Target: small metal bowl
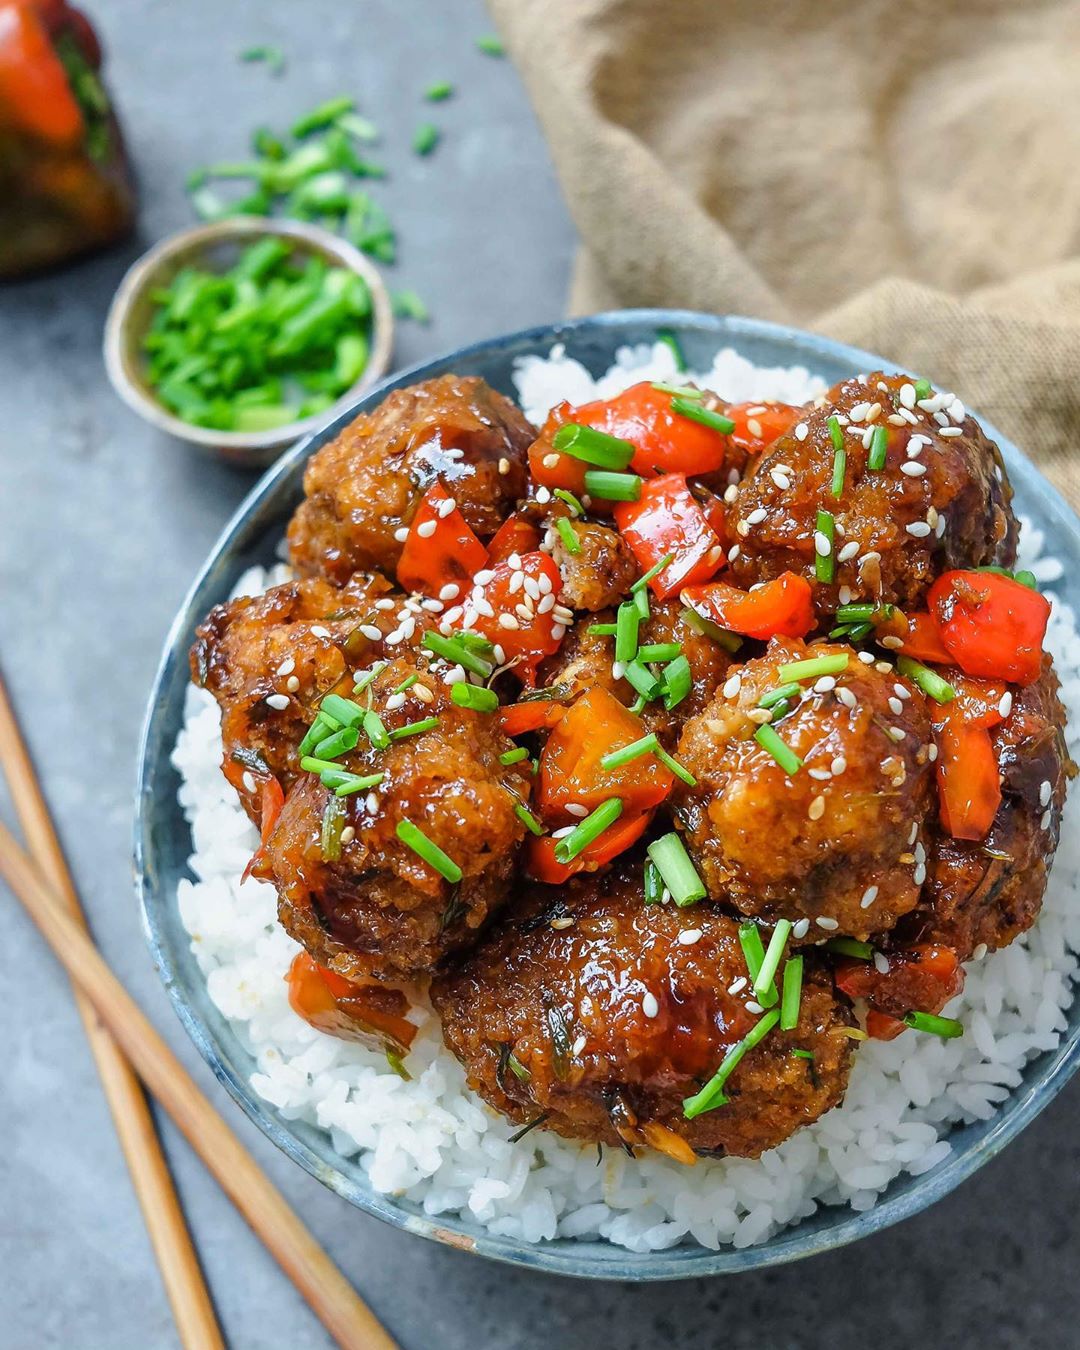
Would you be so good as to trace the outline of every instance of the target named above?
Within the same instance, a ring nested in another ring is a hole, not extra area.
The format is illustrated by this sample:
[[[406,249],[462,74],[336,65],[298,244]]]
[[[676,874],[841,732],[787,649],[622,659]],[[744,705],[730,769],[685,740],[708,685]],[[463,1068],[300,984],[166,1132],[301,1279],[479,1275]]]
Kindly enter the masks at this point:
[[[394,319],[389,293],[377,269],[362,253],[345,241],[322,228],[305,223],[259,217],[237,216],[183,230],[161,241],[133,264],[122,280],[111,305],[104,330],[104,359],[110,382],[125,403],[153,426],[226,460],[247,467],[262,467],[273,461],[283,449],[339,415],[375,385],[388,368],[392,348]],[[235,432],[195,426],[181,420],[164,407],[147,382],[141,344],[153,316],[152,290],[168,285],[182,267],[194,264],[214,271],[230,267],[242,247],[270,234],[292,241],[296,254],[319,255],[332,265],[346,268],[363,278],[373,298],[369,362],[360,379],[329,408],[311,416],[261,432]]]

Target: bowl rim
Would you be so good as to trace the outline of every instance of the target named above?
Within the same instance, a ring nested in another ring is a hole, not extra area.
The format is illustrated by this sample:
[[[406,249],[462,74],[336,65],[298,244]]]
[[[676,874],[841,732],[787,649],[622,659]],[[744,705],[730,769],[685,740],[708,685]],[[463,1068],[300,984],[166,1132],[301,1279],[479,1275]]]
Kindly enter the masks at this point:
[[[196,602],[229,545],[258,517],[258,508],[273,496],[279,480],[310,452],[315,435],[308,435],[266,471],[229,519],[188,591],[169,630],[155,677],[140,739],[134,827],[135,888],[149,951],[178,1017],[213,1072],[242,1110],[277,1146],[313,1176],[361,1210],[407,1232],[511,1265],[571,1277],[629,1282],[670,1281],[767,1268],[837,1249],[916,1215],[950,1193],[994,1157],[1051,1103],[1080,1066],[1080,1024],[1065,1031],[1058,1046],[1028,1063],[1039,1067],[996,1110],[983,1135],[915,1178],[909,1191],[884,1195],[867,1211],[854,1211],[844,1205],[818,1207],[835,1220],[816,1232],[799,1224],[782,1229],[765,1243],[739,1249],[726,1245],[717,1250],[691,1245],[639,1254],[602,1242],[581,1243],[569,1238],[535,1243],[479,1231],[465,1231],[460,1215],[431,1217],[400,1208],[392,1198],[364,1189],[358,1181],[324,1159],[265,1102],[220,1051],[212,1030],[188,1001],[171,960],[155,901],[156,882],[149,839],[155,734],[161,698],[185,649]],[[593,327],[617,330],[635,324],[657,329],[692,330],[738,349],[739,338],[763,338],[796,344],[793,362],[816,356],[850,365],[852,373],[897,365],[871,352],[787,326],[735,315],[720,316],[684,309],[642,308],[612,311],[533,327],[475,342],[407,367],[368,392],[360,404],[421,378],[433,367],[517,343],[554,345]],[[1080,536],[1080,521],[1065,500],[1011,441],[976,413],[987,435],[998,443],[1007,461],[1010,478],[1038,491],[1041,507],[1054,526]],[[334,433],[360,410],[354,405],[322,428],[323,438]]]
[[[394,334],[394,315],[389,290],[378,268],[365,255],[346,240],[315,224],[278,218],[238,215],[190,226],[166,236],[133,262],[122,278],[110,304],[103,332],[103,357],[110,384],[127,406],[149,423],[176,438],[209,450],[263,452],[292,444],[299,438],[308,436],[352,406],[381,380],[389,366]],[[167,410],[128,369],[125,358],[127,337],[135,305],[165,266],[182,254],[219,244],[274,236],[290,240],[300,248],[332,260],[365,280],[372,298],[371,342],[368,363],[360,378],[327,409],[279,427],[249,432],[217,430],[188,424]]]

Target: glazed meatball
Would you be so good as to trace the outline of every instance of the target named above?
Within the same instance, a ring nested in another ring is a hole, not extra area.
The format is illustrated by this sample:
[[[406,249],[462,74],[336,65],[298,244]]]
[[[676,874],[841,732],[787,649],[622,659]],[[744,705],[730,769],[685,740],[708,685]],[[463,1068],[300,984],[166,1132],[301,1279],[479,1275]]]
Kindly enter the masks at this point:
[[[376,628],[384,635],[393,630],[401,598],[391,601],[391,585],[379,575],[358,574],[341,590],[319,577],[279,584],[258,597],[242,596],[214,608],[197,630],[189,659],[194,682],[213,694],[222,712],[223,770],[253,820],[259,816],[259,784],[272,774],[287,792],[299,772],[296,749],[314,717],[319,700],[345,680],[350,671],[383,654],[383,641],[373,641]]]
[[[422,664],[401,658],[389,662],[368,688],[388,733],[436,716],[436,727],[395,740],[383,751],[366,744],[339,758],[340,767],[363,777],[381,772],[383,779],[372,791],[335,798],[314,774],[304,774],[293,787],[253,873],[276,884],[281,924],[321,963],[345,977],[407,978],[430,969],[443,954],[469,941],[474,931],[505,896],[525,829],[514,809],[528,798],[530,781],[519,765],[503,766],[498,758],[511,747],[491,716],[454,705],[448,686],[428,675]],[[410,821],[461,867],[461,881],[452,885],[395,833],[401,821]],[[327,842],[324,820],[328,807],[342,812]],[[398,702],[393,693],[411,676],[419,677]]]
[[[733,1044],[747,1034],[761,1015],[746,1008],[749,991],[727,992],[747,974],[735,920],[703,905],[688,909],[643,903],[640,855],[604,876],[574,880],[555,894],[540,886],[516,898],[493,931],[433,982],[431,993],[448,1044],[467,1069],[469,1085],[505,1116],[521,1124],[537,1121],[560,1135],[614,1144],[651,1146],[691,1162],[691,1151],[757,1157],[839,1102],[845,1090],[853,1043],[845,1033],[850,1021],[824,968],[808,955],[798,1025],[792,1032],[772,1031],[742,1059],[725,1086],[727,1104],[687,1120],[682,1103],[711,1078]],[[809,1050],[813,1060],[792,1053]]]
[[[863,938],[890,926],[918,903],[920,890],[915,850],[925,844],[925,822],[934,789],[929,758],[932,735],[924,698],[896,676],[863,663],[848,647],[773,639],[765,655],[746,662],[709,706],[685,725],[676,754],[698,783],[681,789],[676,800],[677,822],[711,896],[747,914],[769,919],[807,920],[818,938],[835,933]],[[803,763],[790,774],[755,737],[763,713],[759,700],[789,681],[780,668],[791,662],[829,655],[847,655],[847,667],[837,675],[806,683],[774,730]]]
[[[955,399],[941,393],[919,403],[909,378],[878,373],[842,382],[764,453],[737,489],[728,524],[740,549],[731,564],[732,578],[744,587],[791,570],[812,582],[818,614],[833,613],[840,602],[866,600],[917,608],[933,580],[945,570],[990,564],[1008,567],[1014,562],[1018,529],[1000,451]],[[815,579],[815,542],[819,510],[835,517],[835,580],[827,585]],[[829,423],[836,416],[847,462],[839,497],[832,492],[836,453]],[[869,469],[872,435],[887,437],[885,468]]]
[[[662,700],[647,703],[640,713],[646,732],[656,732],[667,747],[672,748],[683,724],[706,706],[719,684],[725,679],[733,658],[722,646],[693,627],[684,608],[677,602],[651,600],[650,619],[639,630],[640,645],[678,643],[690,666],[692,682],[689,694],[671,710],[666,709]],[[560,651],[540,668],[540,683],[558,687],[568,698],[596,687],[604,688],[629,707],[638,696],[628,680],[613,677],[613,639],[588,632],[591,625],[615,622],[615,611],[603,611],[579,620],[567,636]]]
[[[618,533],[604,525],[585,521],[575,521],[572,526],[577,543],[577,553],[568,549],[561,535],[554,529],[548,534],[552,555],[559,567],[562,578],[561,601],[573,609],[596,612],[617,604],[626,594],[641,571],[629,547]]]
[[[494,534],[526,487],[526,450],[535,433],[517,407],[479,378],[447,375],[390,393],[374,411],[360,416],[310,459],[304,478],[305,499],[288,525],[290,560],[301,574],[322,574],[339,583],[357,570],[373,568],[392,574],[403,548],[396,532],[409,524],[425,491],[438,479],[455,499],[467,523],[483,540]]]

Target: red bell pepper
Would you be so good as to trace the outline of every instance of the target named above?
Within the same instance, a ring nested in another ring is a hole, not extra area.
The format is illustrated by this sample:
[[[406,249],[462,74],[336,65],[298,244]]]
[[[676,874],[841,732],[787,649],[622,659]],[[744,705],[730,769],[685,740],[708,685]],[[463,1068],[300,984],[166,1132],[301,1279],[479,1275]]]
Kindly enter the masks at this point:
[[[724,408],[724,412],[736,424],[731,436],[731,442],[753,456],[759,454],[787,431],[803,413],[805,409],[782,403],[758,403],[735,404]]]
[[[867,1019],[867,1033],[875,1039],[891,1039],[904,1029],[903,1016],[910,1011],[936,1013],[963,988],[964,972],[955,948],[936,944],[920,944],[888,954],[889,970],[879,971],[872,962],[844,959],[836,962],[835,980],[838,987],[852,999],[864,999],[872,1006]]]
[[[989,730],[984,726],[971,724],[966,720],[964,707],[957,707],[955,701],[935,708],[938,751],[936,770],[941,820],[944,827],[953,838],[981,841],[989,831],[1001,802],[1000,772]]]
[[[674,775],[654,756],[645,754],[617,768],[603,769],[601,758],[640,739],[645,734],[641,721],[608,692],[597,685],[580,697],[557,723],[547,741],[540,760],[536,801],[545,815],[567,820],[566,804],[578,804],[592,811],[611,797],[621,798],[628,816],[652,809],[671,792]]]
[[[0,125],[12,120],[20,130],[43,142],[71,150],[76,148],[84,136],[85,126],[83,115],[72,91],[66,71],[54,48],[41,6],[21,0],[3,5],[3,21],[0,25]]]
[[[878,638],[889,635],[900,638],[902,645],[898,650],[922,663],[950,665],[954,662],[943,644],[936,619],[928,612],[919,612],[905,616],[898,611],[891,618],[876,625],[876,634]]]
[[[956,692],[955,707],[961,714],[966,725],[973,728],[990,729],[1000,724],[1003,720],[1000,706],[1007,687],[1004,682],[977,680],[951,670],[946,677]]]
[[[408,1009],[408,1001],[400,991],[376,985],[351,981],[320,965],[304,950],[294,957],[286,976],[290,1006],[301,1017],[320,1031],[343,1039],[380,1042],[400,1051],[408,1051],[418,1028],[403,1015]]]
[[[562,425],[572,420],[570,405],[564,401],[551,410],[538,438],[530,447],[528,451],[530,474],[535,484],[551,489],[562,488],[580,496],[585,493],[585,473],[589,466],[582,460],[555,450],[553,444],[554,435]]]
[[[1050,611],[1050,603],[1039,593],[1006,576],[994,572],[954,571],[941,575],[929,591],[929,610],[938,623],[943,644],[953,661],[968,675],[992,679],[1001,679],[1025,685],[1037,680],[1042,667],[1042,647]]]
[[[643,835],[652,817],[651,811],[634,816],[620,818],[569,863],[563,864],[555,860],[554,851],[557,841],[549,835],[541,837],[531,836],[527,847],[526,870],[536,880],[553,885],[562,884],[578,873],[596,870],[626,850]]]
[[[536,666],[559,648],[566,627],[554,619],[552,611],[539,612],[540,601],[530,597],[522,583],[513,583],[515,573],[523,573],[525,578],[549,587],[543,594],[558,596],[562,575],[550,554],[537,551],[520,556],[520,568],[513,568],[506,562],[497,563],[493,568],[494,576],[484,587],[484,597],[494,611],[493,615],[480,615],[473,626],[479,632],[502,647],[506,662],[516,661],[515,671],[530,685]],[[504,615],[513,620],[513,627],[505,626]]]
[[[802,637],[815,626],[811,585],[804,577],[785,571],[781,576],[750,591],[743,591],[724,582],[714,582],[684,589],[681,597],[686,605],[701,616],[730,631],[763,641],[778,635]]]
[[[650,588],[659,599],[666,599],[686,586],[703,582],[713,575],[725,562],[722,544],[687,485],[686,475],[673,473],[645,481],[638,502],[619,502],[614,508],[614,516],[619,529],[634,553],[644,573],[669,554],[674,554],[673,560],[650,581]]]
[[[504,561],[515,553],[520,556],[537,550],[541,541],[541,533],[537,526],[519,514],[515,513],[507,518],[489,542],[487,547],[489,567]]]
[[[475,573],[487,566],[488,552],[454,504],[449,511],[445,504],[454,500],[437,481],[429,487],[414,516],[397,567],[397,579],[405,589],[437,598],[445,585],[456,584],[463,595]]]
[[[569,709],[567,705],[557,701],[538,698],[501,707],[497,713],[503,733],[510,738],[555,726]]]

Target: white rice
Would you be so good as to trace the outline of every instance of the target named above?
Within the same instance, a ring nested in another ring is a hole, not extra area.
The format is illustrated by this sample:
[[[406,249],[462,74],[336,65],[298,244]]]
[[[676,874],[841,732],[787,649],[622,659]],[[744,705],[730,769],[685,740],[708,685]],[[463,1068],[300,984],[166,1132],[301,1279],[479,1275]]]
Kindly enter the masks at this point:
[[[276,925],[273,887],[239,877],[258,840],[220,771],[219,716],[211,697],[192,687],[173,761],[183,780],[178,798],[193,831],[192,881],[181,881],[176,900],[211,997],[258,1063],[251,1086],[286,1119],[301,1119],[327,1131],[337,1154],[356,1159],[376,1191],[410,1200],[430,1215],[461,1214],[497,1234],[528,1240],[599,1237],[634,1251],[660,1250],[683,1242],[747,1247],[833,1203],[868,1210],[900,1173],[923,1174],[948,1157],[951,1125],[989,1117],[1020,1081],[1026,1061],[1060,1043],[1080,949],[1080,833],[1072,801],[1041,918],[1024,940],[969,965],[965,990],[945,1011],[965,1023],[966,1035],[950,1041],[913,1033],[860,1046],[844,1103],[759,1160],[702,1160],[691,1170],[650,1151],[633,1161],[609,1149],[598,1167],[596,1150],[536,1131],[514,1145],[507,1140],[513,1128],[466,1089],[462,1068],[442,1044],[437,1021],[427,1008],[415,1011],[421,1030],[407,1061],[411,1082],[396,1076],[383,1056],[315,1031],[290,1011],[284,976],[297,945]],[[516,375],[522,406],[534,421],[562,398],[579,401],[610,394],[642,378],[677,379],[670,352],[661,346],[620,350],[616,367],[597,381],[561,351],[523,360]],[[759,370],[729,349],[696,378],[733,400],[776,398],[798,404],[823,388],[804,368]],[[1048,634],[1070,716],[1069,743],[1075,748],[1080,722],[1080,641],[1073,612],[1056,600]],[[1061,564],[1042,555],[1042,533],[1028,525],[1023,532],[1023,557],[1045,586],[1061,576]],[[247,573],[237,590],[256,593],[286,573]]]

